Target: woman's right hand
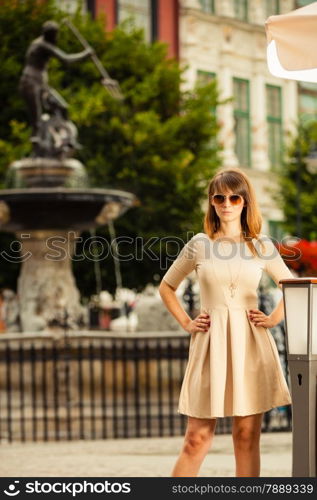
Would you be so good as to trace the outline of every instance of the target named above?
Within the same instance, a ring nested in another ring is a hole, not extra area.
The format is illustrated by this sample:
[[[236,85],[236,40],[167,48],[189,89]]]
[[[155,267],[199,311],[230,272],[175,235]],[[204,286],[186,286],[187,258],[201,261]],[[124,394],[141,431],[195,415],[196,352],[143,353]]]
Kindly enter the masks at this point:
[[[200,313],[197,317],[192,320],[189,321],[185,328],[186,331],[191,334],[193,333],[200,332],[207,332],[210,326],[210,318],[209,314],[204,313]]]

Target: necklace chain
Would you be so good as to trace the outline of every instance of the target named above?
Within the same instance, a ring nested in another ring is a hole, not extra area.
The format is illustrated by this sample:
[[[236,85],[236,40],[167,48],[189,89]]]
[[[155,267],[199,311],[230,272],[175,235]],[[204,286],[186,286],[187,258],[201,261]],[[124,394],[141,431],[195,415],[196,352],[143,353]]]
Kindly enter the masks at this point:
[[[230,283],[229,287],[232,299],[234,297],[236,289],[237,289],[238,280],[240,276],[240,273],[242,265],[242,261],[240,258],[240,264],[237,276],[235,282],[233,279],[230,266],[228,260],[226,260],[227,265],[229,270],[230,276]],[[222,248],[223,250],[224,248],[222,244],[221,239],[219,239],[220,244]]]

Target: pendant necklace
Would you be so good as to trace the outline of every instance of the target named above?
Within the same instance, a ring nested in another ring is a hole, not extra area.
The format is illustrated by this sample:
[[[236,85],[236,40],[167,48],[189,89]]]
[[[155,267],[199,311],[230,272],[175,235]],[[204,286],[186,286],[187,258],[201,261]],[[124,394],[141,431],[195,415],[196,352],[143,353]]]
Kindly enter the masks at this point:
[[[231,297],[233,298],[235,294],[235,292],[237,288],[238,280],[239,278],[242,265],[242,259],[240,259],[240,264],[237,276],[235,282],[233,279],[230,266],[228,260],[226,260],[230,275],[230,281],[231,279],[229,286]],[[223,250],[224,248],[221,241],[219,239],[219,241],[222,248]]]

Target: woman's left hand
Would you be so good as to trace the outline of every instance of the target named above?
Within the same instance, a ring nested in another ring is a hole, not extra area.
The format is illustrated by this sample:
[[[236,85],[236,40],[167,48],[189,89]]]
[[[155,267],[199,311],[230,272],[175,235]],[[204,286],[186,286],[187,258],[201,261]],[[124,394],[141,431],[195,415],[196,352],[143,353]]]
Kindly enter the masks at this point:
[[[249,318],[255,326],[262,326],[265,328],[271,328],[275,326],[275,324],[270,315],[267,315],[258,309],[250,309],[248,313]]]

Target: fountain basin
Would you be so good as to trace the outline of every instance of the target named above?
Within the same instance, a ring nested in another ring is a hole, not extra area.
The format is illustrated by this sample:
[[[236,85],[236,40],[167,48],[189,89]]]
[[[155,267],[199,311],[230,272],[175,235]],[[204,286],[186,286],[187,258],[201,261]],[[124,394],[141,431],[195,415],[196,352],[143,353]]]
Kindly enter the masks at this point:
[[[85,167],[81,162],[74,158],[59,159],[36,157],[28,157],[16,161],[10,164],[6,178],[6,187],[11,188],[48,187],[83,188],[89,187],[89,179]]]
[[[85,230],[104,225],[120,216],[129,208],[139,204],[136,196],[128,192],[112,189],[87,188],[43,187],[36,188],[11,189],[0,190],[0,227],[2,231],[13,232],[23,230],[62,229]]]

